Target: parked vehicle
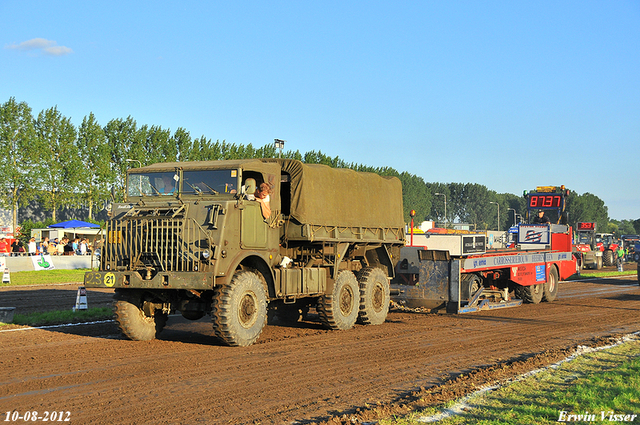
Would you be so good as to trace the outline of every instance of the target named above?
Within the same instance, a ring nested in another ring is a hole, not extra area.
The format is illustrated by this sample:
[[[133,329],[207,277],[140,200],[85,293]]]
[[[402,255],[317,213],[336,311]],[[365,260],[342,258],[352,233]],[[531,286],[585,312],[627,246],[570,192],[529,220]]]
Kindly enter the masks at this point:
[[[640,253],[636,248],[640,243],[640,235],[621,235],[621,241],[622,245],[626,252],[628,249],[627,261],[634,261],[638,262]]]

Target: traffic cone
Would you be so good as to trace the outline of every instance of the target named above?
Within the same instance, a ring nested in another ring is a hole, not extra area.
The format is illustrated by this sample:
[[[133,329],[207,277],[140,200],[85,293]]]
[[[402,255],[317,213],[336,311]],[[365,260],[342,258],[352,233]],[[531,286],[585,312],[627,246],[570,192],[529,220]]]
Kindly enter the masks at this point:
[[[8,268],[5,268],[3,274],[2,283],[10,283],[10,273]]]
[[[73,311],[82,310],[87,310],[88,308],[87,298],[86,287],[82,286],[78,288],[75,306],[74,305]]]

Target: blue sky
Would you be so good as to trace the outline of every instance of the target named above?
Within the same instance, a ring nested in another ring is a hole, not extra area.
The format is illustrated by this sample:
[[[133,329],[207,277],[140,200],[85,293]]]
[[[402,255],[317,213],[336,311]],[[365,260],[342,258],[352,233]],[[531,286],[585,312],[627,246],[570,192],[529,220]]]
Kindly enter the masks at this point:
[[[385,1],[179,1],[116,1],[106,2],[3,0],[0,4],[0,103],[12,98],[29,103],[35,114],[54,105],[77,125],[92,111],[103,125],[113,118],[133,117],[139,125],[150,124],[173,130],[183,126],[193,136],[261,147],[277,138],[287,140],[285,150],[316,151],[371,166],[387,166],[421,176],[427,182],[468,182],[482,184],[493,190],[517,194],[540,185],[565,185],[577,193],[591,192],[604,200],[613,219],[640,218],[640,1]]]

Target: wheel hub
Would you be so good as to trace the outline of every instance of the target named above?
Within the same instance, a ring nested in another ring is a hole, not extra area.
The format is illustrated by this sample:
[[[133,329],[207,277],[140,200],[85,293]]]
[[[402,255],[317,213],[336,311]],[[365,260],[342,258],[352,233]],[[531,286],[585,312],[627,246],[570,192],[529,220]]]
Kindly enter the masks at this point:
[[[341,290],[339,302],[340,306],[340,310],[343,315],[347,316],[350,314],[353,307],[353,302],[354,296],[352,291],[350,287],[346,286]]]
[[[376,312],[378,312],[382,310],[384,302],[384,291],[381,285],[380,284],[376,284],[374,288],[374,290],[372,300],[373,307]]]
[[[240,323],[243,327],[247,328],[251,327],[256,320],[257,303],[254,295],[247,293],[242,298],[240,302],[239,315],[239,319]]]

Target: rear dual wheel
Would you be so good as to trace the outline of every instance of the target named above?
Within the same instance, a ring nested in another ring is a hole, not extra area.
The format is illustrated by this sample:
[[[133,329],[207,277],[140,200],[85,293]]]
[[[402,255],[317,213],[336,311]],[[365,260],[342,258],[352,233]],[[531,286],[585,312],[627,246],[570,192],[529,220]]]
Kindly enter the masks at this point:
[[[359,312],[357,322],[362,324],[377,325],[384,323],[388,314],[390,302],[390,294],[389,281],[386,275],[381,269],[368,267],[361,270],[359,274],[358,281],[360,289]]]
[[[356,322],[359,313],[360,293],[357,279],[351,271],[343,270],[338,273],[335,279],[332,293],[321,296],[317,307],[320,320],[327,328],[335,330],[344,330],[352,328]]]

